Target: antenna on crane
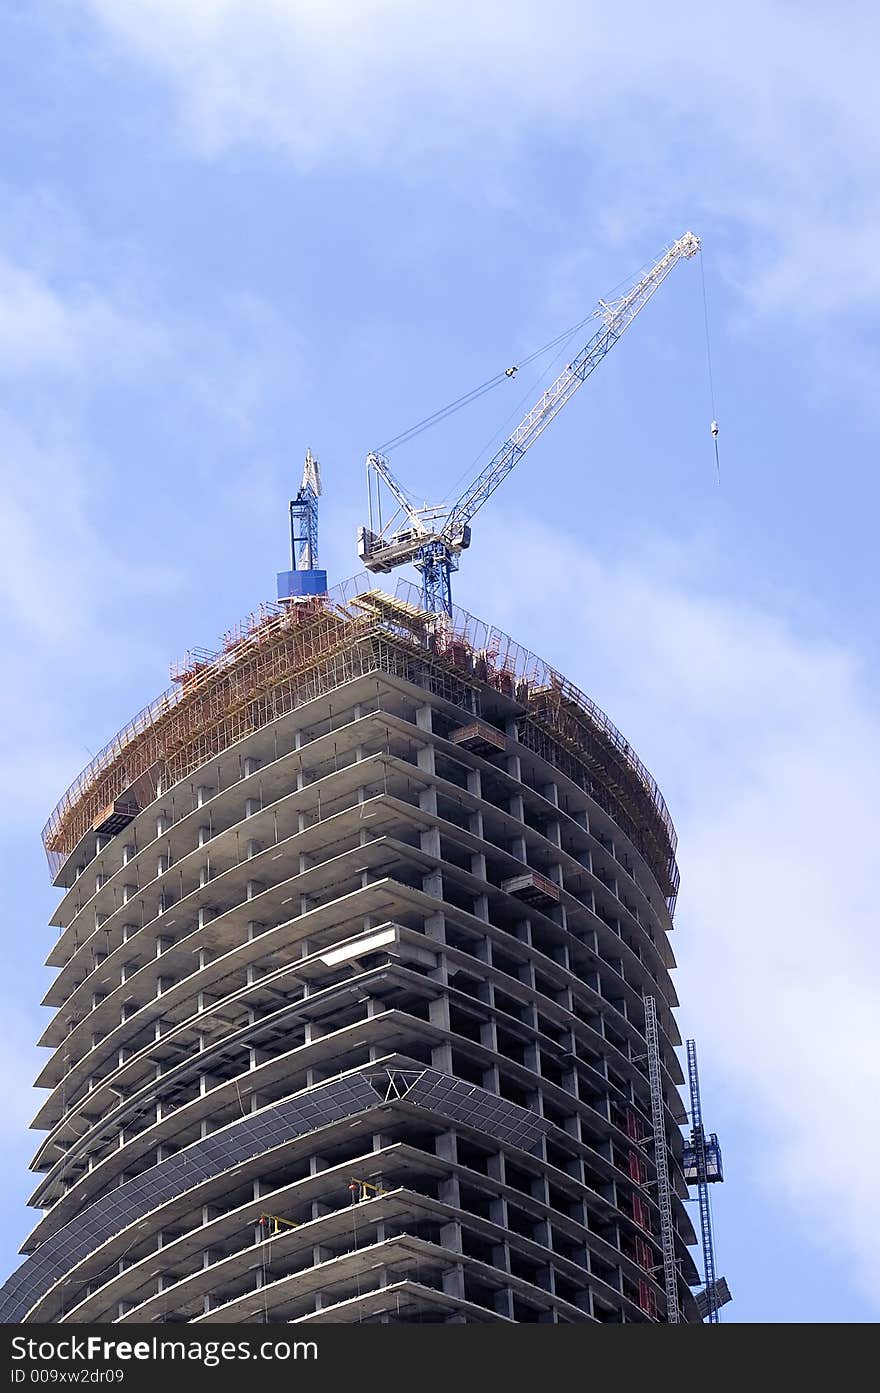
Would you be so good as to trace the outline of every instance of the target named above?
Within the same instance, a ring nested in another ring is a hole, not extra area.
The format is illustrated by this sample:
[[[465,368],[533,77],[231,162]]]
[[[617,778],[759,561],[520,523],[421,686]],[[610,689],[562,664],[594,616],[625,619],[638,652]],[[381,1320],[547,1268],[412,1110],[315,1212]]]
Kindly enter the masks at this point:
[[[692,1038],[686,1042],[691,1110],[691,1134],[683,1149],[683,1171],[685,1179],[689,1184],[697,1186],[704,1276],[704,1288],[696,1296],[702,1318],[709,1323],[718,1323],[718,1308],[732,1298],[725,1279],[716,1277],[713,1229],[708,1184],[724,1181],[720,1147],[716,1133],[706,1135],[703,1127],[696,1045]]]
[[[418,507],[390,470],[386,456],[375,450],[366,457],[370,520],[358,532],[358,553],[368,571],[384,573],[411,562],[422,575],[423,609],[434,614],[452,614],[451,575],[458,567],[460,554],[470,546],[472,518],[628,328],[678,262],[698,254],[701,241],[689,231],[666,251],[658,262],[622,296],[610,301],[600,300],[596,313],[601,326],[549,387],[487,465],[452,506],[422,504]],[[382,496],[391,496],[390,516],[383,520]],[[513,376],[517,369],[509,368],[504,376]]]
[[[312,596],[327,593],[327,572],[318,568],[318,501],[322,488],[319,462],[307,448],[301,485],[296,497],[289,504],[290,544],[291,569],[277,574],[277,594],[280,602],[287,604]]]

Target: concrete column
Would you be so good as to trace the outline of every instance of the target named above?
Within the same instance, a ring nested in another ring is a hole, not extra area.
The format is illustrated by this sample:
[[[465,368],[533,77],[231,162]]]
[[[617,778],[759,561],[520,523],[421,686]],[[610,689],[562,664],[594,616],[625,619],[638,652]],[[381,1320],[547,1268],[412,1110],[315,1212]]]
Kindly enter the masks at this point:
[[[514,1310],[513,1293],[510,1288],[501,1288],[495,1293],[493,1302],[495,1311],[503,1317],[512,1321],[514,1318]]]
[[[476,897],[473,902],[473,915],[485,922],[489,922],[489,900],[487,895],[483,894]]]
[[[439,858],[441,857],[441,844],[439,827],[433,826],[420,833],[420,848],[425,854]]]
[[[456,1220],[442,1226],[440,1233],[440,1244],[451,1252],[462,1253],[462,1228],[460,1223]],[[445,1201],[451,1203],[457,1203],[457,1201]],[[443,1187],[441,1182],[441,1191]]]
[[[442,1289],[444,1293],[461,1300],[465,1299],[464,1274],[464,1265],[458,1262],[443,1273],[442,1282]]]
[[[420,849],[425,853],[440,860],[442,855],[439,827],[431,827],[420,833]],[[439,866],[425,873],[422,879],[422,889],[426,893],[442,899],[443,893],[443,882],[442,873]],[[420,797],[420,803],[424,805],[425,798],[431,804],[430,811],[436,812],[436,791],[427,789]]]
[[[436,996],[427,1009],[427,1017],[433,1025],[438,1025],[442,1029],[450,1030],[450,1003],[447,996]],[[445,1074],[450,1074],[453,1069],[453,1046],[450,1041],[443,1041],[438,1045],[434,1045],[430,1054],[430,1062],[433,1068],[438,1068]]]

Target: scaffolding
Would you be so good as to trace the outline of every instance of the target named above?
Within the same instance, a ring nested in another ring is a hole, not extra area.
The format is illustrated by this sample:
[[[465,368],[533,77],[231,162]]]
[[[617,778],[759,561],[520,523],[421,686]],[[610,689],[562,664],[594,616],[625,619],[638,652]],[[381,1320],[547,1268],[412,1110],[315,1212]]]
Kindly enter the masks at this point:
[[[428,613],[420,605],[420,591],[402,579],[394,596],[371,588],[364,574],[319,595],[289,605],[265,604],[225,633],[221,649],[194,649],[172,667],[172,686],[142,711],[92,760],[62,797],[43,830],[44,847],[54,876],[87,833],[107,831],[121,818],[128,820],[158,795],[253,732],[358,676],[384,671],[436,691],[479,719],[486,688],[509,700],[520,742],[572,779],[617,821],[652,867],[672,909],[678,885],[675,831],[656,783],[603,711],[555,670],[500,631],[455,606],[451,616]]]

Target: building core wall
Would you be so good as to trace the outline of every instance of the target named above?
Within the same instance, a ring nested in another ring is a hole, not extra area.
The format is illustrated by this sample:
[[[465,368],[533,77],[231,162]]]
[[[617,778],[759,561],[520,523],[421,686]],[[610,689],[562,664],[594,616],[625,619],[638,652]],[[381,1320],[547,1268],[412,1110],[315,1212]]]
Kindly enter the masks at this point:
[[[64,895],[54,920],[60,934],[48,960],[58,971],[44,1002],[56,1011],[40,1042],[51,1051],[37,1083],[48,1091],[35,1123],[45,1134],[33,1163],[40,1179],[30,1203],[43,1212],[22,1250],[28,1255],[0,1293],[2,1321],[656,1321],[666,1319],[646,1060],[644,996],[657,1000],[682,1318],[698,1321],[681,1155],[682,1113],[669,936],[675,891],[674,834],[634,758],[604,753],[608,740],[561,685],[487,661],[487,651],[429,631],[429,618],[373,592],[356,611],[308,601],[326,644],[305,644],[302,615],[274,623],[287,647],[270,658],[276,683],[230,693],[253,649],[187,668],[182,683],[198,681],[202,735],[177,708],[130,736],[121,774],[111,762],[67,800],[46,837]],[[114,801],[94,812],[96,780],[110,778]]]

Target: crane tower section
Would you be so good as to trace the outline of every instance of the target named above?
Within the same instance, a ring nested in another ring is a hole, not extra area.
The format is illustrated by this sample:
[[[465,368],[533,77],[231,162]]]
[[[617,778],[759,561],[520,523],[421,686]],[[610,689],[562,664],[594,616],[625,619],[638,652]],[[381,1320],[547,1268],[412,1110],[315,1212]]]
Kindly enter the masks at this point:
[[[319,462],[307,448],[301,485],[295,499],[290,501],[289,508],[291,569],[277,574],[277,592],[279,601],[286,604],[307,597],[327,593],[327,572],[318,568],[318,501],[322,488]]]

